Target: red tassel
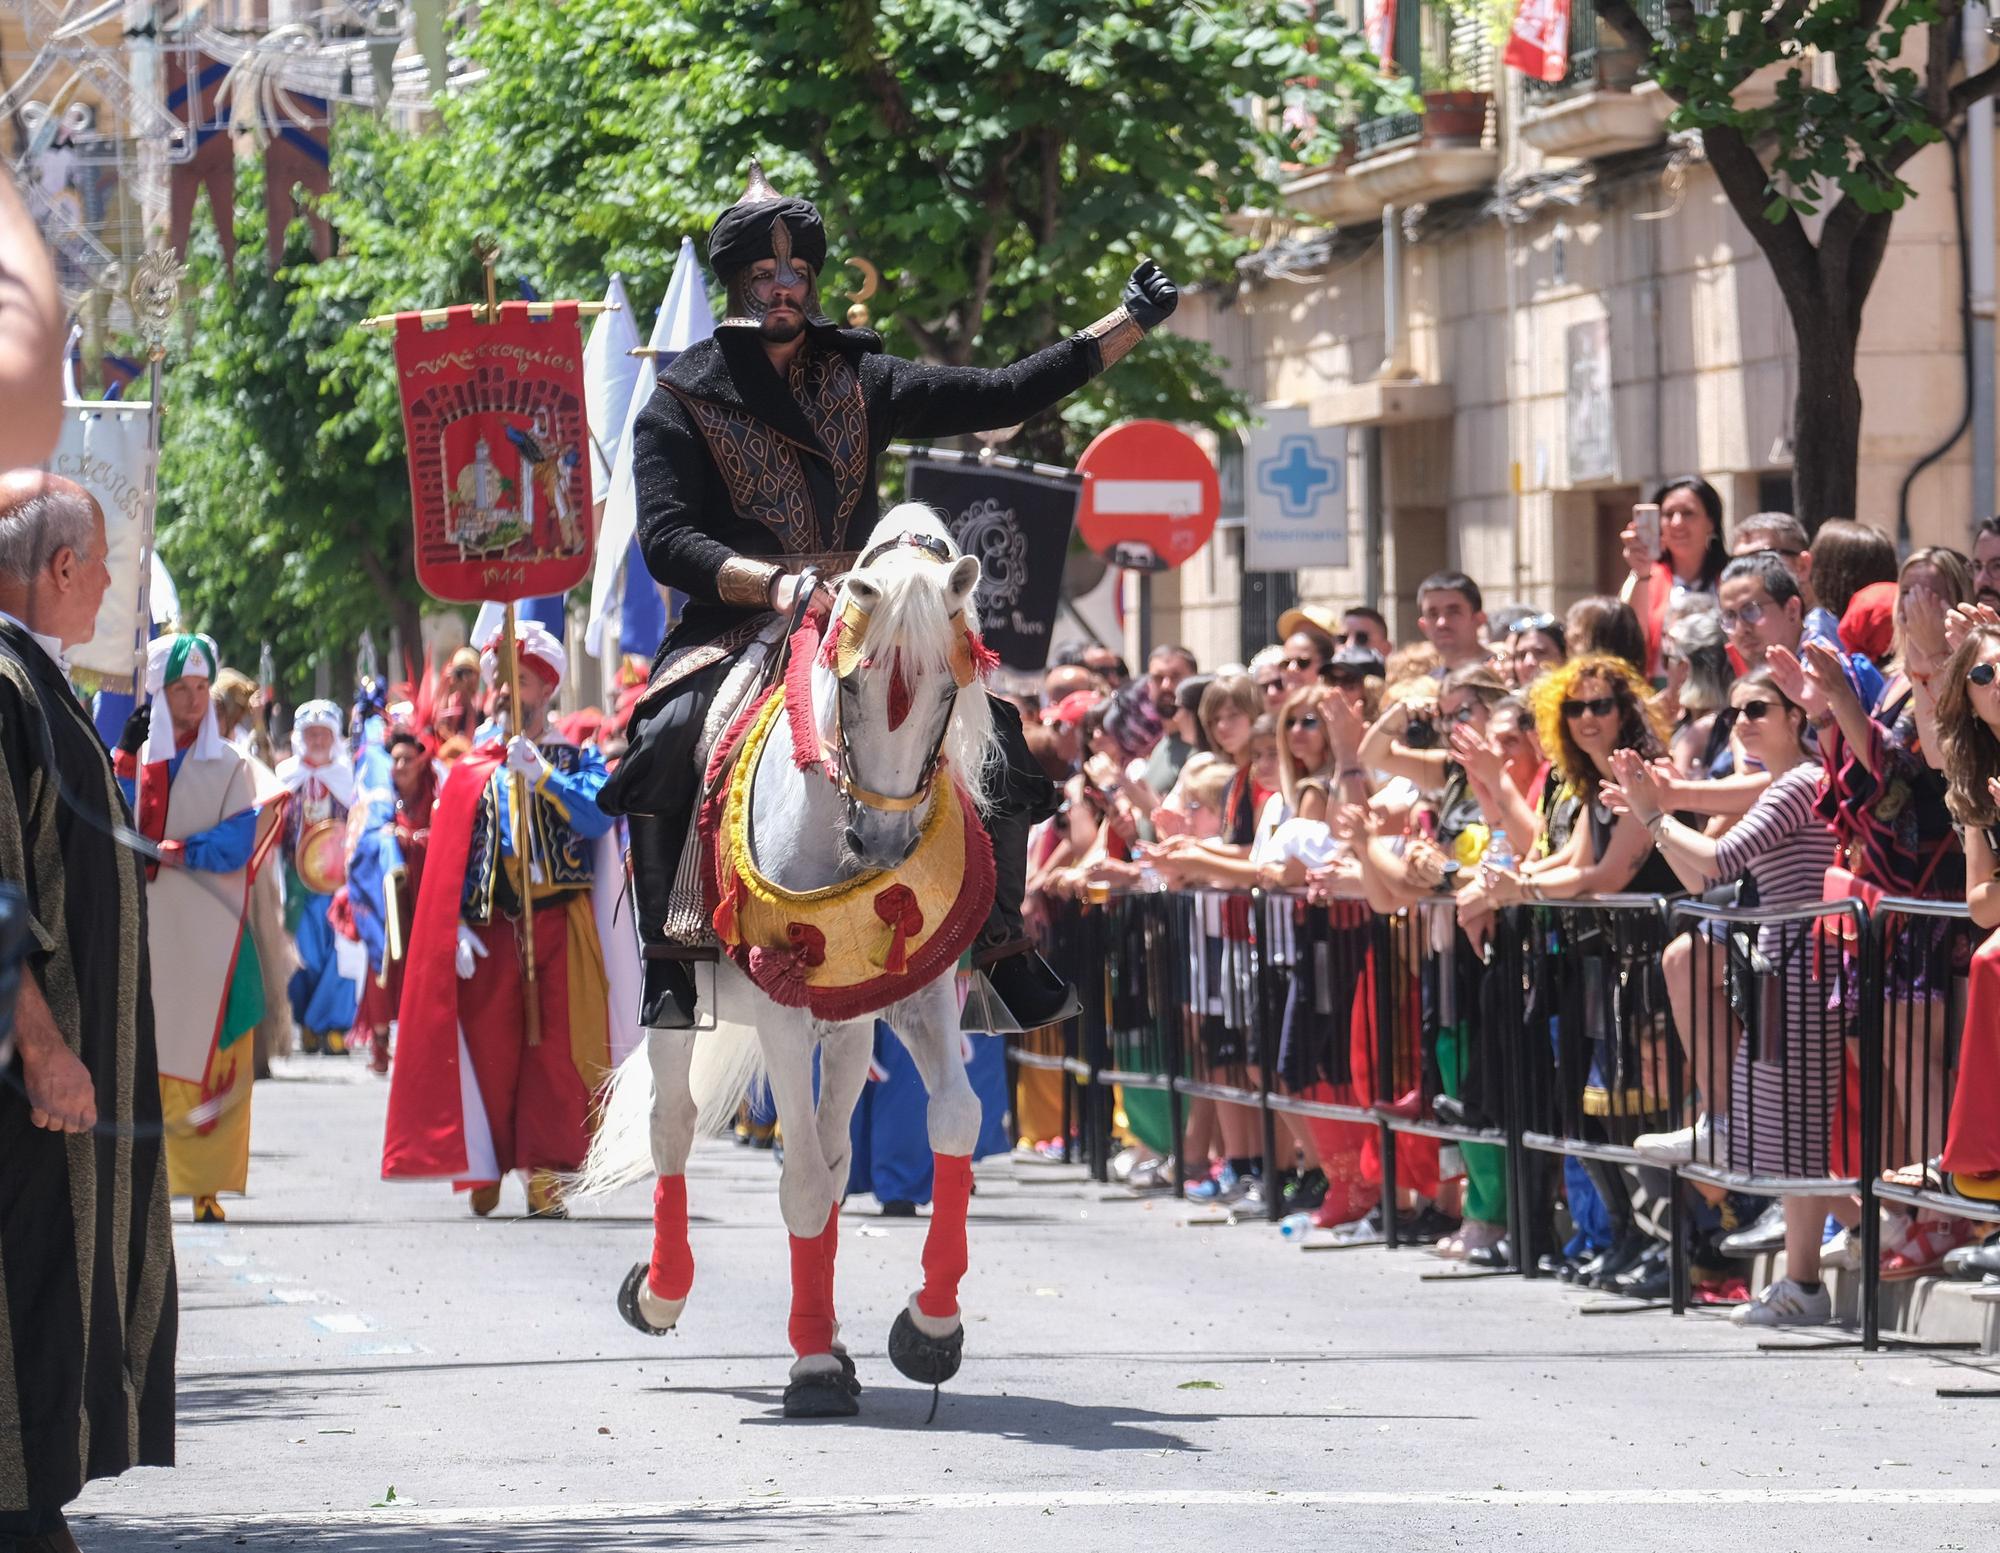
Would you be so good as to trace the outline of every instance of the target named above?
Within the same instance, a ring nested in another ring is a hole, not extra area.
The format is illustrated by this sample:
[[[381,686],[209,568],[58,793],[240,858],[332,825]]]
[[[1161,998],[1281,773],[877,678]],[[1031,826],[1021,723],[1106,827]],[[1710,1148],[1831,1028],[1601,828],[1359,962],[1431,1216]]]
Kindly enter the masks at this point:
[[[902,976],[908,968],[908,942],[923,931],[924,918],[915,893],[905,884],[888,885],[874,896],[873,904],[876,914],[891,930],[890,946],[882,968],[891,976]]]
[[[985,644],[979,632],[967,630],[966,634],[971,650],[975,673],[982,677],[1001,667],[1001,660],[997,652]]]

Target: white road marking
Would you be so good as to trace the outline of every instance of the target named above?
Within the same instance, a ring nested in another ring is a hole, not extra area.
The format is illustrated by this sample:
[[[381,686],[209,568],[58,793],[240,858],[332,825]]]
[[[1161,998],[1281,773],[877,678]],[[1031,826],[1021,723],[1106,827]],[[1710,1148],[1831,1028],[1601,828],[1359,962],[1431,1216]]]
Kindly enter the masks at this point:
[[[389,1506],[367,1511],[336,1511],[320,1508],[230,1516],[235,1529],[288,1526],[306,1519],[319,1526],[373,1526],[387,1523],[415,1527],[505,1526],[556,1520],[568,1522],[622,1522],[724,1514],[798,1518],[890,1511],[934,1511],[1241,1508],[1255,1507],[1509,1510],[1609,1507],[1783,1507],[1787,1506],[2000,1507],[2000,1488],[1830,1488],[1619,1489],[1452,1491],[1093,1490],[787,1497],[459,1508]],[[157,1529],[187,1534],[192,1517],[183,1514],[170,1519],[103,1515],[102,1522],[124,1529]]]
[[[378,1328],[373,1319],[363,1314],[347,1312],[337,1312],[313,1317],[312,1324],[327,1333],[339,1335],[356,1335],[374,1333]]]

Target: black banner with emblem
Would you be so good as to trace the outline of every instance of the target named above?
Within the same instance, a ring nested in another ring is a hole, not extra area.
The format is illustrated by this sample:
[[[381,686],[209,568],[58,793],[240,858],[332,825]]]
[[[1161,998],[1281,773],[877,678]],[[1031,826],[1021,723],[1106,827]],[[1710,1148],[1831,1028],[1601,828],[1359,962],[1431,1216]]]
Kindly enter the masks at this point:
[[[1038,671],[1046,667],[1081,484],[992,463],[952,463],[917,456],[908,463],[906,494],[941,511],[962,552],[979,557],[983,572],[975,601],[984,640],[1009,670]]]

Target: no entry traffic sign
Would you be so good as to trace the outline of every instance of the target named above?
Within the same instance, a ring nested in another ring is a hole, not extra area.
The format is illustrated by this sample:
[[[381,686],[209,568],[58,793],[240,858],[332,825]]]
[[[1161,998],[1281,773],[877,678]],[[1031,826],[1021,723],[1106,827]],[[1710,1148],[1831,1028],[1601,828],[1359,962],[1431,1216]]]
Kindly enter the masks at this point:
[[[1077,466],[1085,478],[1077,520],[1083,541],[1112,564],[1140,571],[1161,572],[1183,564],[1211,538],[1220,507],[1219,486],[1215,465],[1197,441],[1179,428],[1157,420],[1132,420],[1104,431],[1086,448]]]

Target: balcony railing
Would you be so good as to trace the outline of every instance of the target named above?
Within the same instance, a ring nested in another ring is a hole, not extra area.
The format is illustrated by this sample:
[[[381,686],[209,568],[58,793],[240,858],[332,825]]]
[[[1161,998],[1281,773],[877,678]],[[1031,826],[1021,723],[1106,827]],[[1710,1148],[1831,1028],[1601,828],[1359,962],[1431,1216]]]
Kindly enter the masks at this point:
[[[1651,76],[1650,60],[1638,56],[1636,47],[1632,48],[1631,76],[1626,79],[1608,78],[1599,71],[1602,55],[1623,48],[1619,35],[1603,25],[1590,0],[1576,0],[1571,9],[1568,68],[1562,79],[1552,82],[1529,79],[1523,83],[1529,105],[1601,86],[1622,91]],[[1666,0],[1635,0],[1634,9],[1655,39],[1662,38],[1668,26]],[[1697,14],[1712,13],[1718,0],[1694,0]]]

